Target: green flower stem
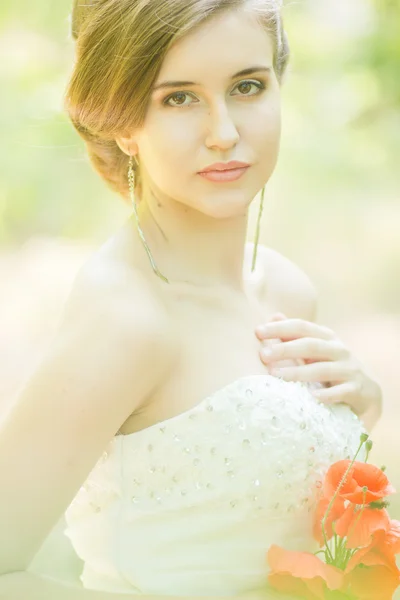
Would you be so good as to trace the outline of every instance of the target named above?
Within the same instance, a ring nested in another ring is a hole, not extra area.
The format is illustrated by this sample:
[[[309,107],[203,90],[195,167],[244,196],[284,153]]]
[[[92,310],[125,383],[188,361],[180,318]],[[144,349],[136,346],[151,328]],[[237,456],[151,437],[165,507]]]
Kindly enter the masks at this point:
[[[373,444],[372,440],[368,440],[366,443],[366,450],[367,450],[366,454],[365,463],[367,463],[369,455],[370,452],[373,446]]]
[[[340,537],[340,542],[338,545],[338,553],[336,554],[334,564],[340,568],[343,569],[343,565],[346,553],[346,549],[344,547],[345,540],[341,538]]]

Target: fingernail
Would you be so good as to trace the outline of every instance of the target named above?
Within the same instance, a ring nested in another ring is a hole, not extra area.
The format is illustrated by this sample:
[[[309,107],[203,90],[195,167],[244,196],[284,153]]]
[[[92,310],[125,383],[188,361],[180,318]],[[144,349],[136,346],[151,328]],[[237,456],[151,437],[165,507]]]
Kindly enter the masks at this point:
[[[278,368],[274,368],[270,370],[270,374],[271,374],[278,377],[279,376],[282,374],[283,370],[284,369]]]
[[[263,358],[270,358],[272,354],[272,352],[271,350],[267,348],[263,348],[261,351],[261,354]]]
[[[272,316],[272,319],[286,319],[286,315],[282,313],[277,313]]]

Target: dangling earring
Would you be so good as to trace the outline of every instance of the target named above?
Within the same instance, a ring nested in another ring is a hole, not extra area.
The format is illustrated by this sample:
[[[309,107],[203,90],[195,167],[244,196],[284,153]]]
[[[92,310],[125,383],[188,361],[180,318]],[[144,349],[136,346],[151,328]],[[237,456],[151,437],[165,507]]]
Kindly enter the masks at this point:
[[[257,250],[259,240],[260,230],[261,217],[262,217],[264,201],[265,190],[265,186],[264,186],[262,191],[259,212],[257,220],[256,235],[254,245],[253,256],[252,267],[251,271],[253,272],[256,266]]]
[[[132,155],[130,155],[128,170],[129,191],[135,217],[136,223],[141,240],[145,248],[151,263],[152,267],[154,271],[161,279],[167,283],[170,283],[168,279],[162,275],[158,269],[155,264],[149,248],[145,239],[143,232],[141,228],[137,211],[137,208],[134,196],[134,182],[133,159]],[[139,164],[135,156],[134,158],[137,165],[139,168]]]

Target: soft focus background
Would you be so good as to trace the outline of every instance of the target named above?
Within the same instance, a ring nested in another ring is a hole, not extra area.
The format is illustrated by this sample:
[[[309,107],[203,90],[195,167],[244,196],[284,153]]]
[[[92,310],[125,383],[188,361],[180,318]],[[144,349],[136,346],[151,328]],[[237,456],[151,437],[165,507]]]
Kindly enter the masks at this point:
[[[375,444],[369,462],[387,466],[387,474],[399,493],[391,499],[390,515],[400,520],[400,382],[399,374],[400,334],[400,109],[400,2],[396,0],[299,0],[287,3],[284,13],[292,51],[291,65],[283,90],[284,126],[279,164],[267,188],[261,240],[297,262],[310,276],[321,293],[318,321],[334,329],[381,383],[384,394],[384,414],[371,436]],[[84,146],[62,111],[62,96],[73,61],[73,48],[69,33],[69,1],[14,2],[3,0],[0,5],[1,148],[0,180],[0,411],[9,406],[21,385],[41,359],[57,327],[62,308],[75,275],[87,257],[123,223],[131,209],[107,189],[89,165]],[[51,558],[54,570],[62,575],[66,563],[47,549],[38,558],[38,568]],[[251,207],[249,239],[253,239],[259,204],[257,199]]]

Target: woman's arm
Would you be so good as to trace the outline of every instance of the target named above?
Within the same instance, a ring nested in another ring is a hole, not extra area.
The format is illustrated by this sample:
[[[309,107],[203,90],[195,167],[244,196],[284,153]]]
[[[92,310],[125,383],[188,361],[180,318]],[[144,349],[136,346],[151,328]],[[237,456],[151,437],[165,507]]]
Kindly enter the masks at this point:
[[[91,280],[77,280],[58,331],[44,359],[22,388],[0,423],[0,575],[25,572],[54,526],[65,512],[105,449],[127,418],[138,409],[154,388],[164,377],[172,357],[166,316],[132,276],[100,272]]]

